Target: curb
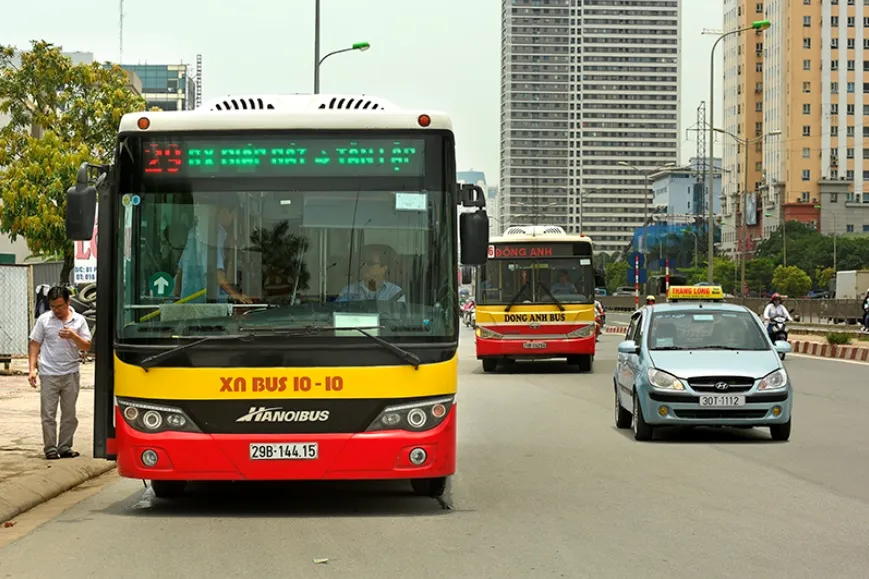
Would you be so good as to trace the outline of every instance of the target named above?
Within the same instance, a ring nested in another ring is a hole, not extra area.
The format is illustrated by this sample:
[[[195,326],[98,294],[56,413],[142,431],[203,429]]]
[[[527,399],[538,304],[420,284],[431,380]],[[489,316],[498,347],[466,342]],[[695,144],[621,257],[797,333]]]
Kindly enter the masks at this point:
[[[829,358],[864,362],[869,361],[869,348],[846,345],[834,345],[825,343],[810,341],[796,340],[790,342],[793,353],[825,358]]]
[[[81,457],[74,459],[61,459],[43,469],[35,471],[0,482],[0,524],[11,520],[22,513],[50,500],[89,480],[113,470],[116,466],[115,462]]]

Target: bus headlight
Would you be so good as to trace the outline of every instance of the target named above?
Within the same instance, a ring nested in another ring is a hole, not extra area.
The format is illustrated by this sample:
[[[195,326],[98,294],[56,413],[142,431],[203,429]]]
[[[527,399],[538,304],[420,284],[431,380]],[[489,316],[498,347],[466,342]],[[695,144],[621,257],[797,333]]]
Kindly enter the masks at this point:
[[[503,337],[502,334],[498,333],[494,331],[483,327],[477,326],[476,331],[477,329],[477,336],[484,339],[499,339]]]
[[[393,430],[402,430],[414,432],[420,432],[432,429],[441,424],[448,414],[454,402],[454,396],[446,396],[387,406],[381,412],[366,430],[366,432]]]
[[[596,329],[594,324],[588,324],[584,326],[567,334],[567,338],[586,338],[590,337],[594,335]]]
[[[138,431],[147,433],[176,432],[187,432],[200,433],[201,431],[189,417],[180,408],[124,398],[117,398],[117,404],[126,423],[132,428]]]

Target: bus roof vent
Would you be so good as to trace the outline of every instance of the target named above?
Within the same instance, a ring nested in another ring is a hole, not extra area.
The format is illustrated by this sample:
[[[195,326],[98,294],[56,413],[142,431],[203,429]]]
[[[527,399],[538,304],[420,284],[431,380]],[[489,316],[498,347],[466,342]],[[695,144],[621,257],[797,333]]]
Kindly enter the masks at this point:
[[[322,98],[316,108],[320,109],[335,110],[376,111],[387,110],[395,106],[385,100],[368,97],[363,95],[355,96],[350,96],[336,95]]]
[[[285,94],[274,94],[270,95],[231,95],[222,97],[205,102],[196,110],[205,111],[234,112],[239,111],[273,111],[295,113],[301,113],[313,110],[359,111],[361,112],[393,110],[398,109],[396,105],[384,99],[362,95]]]
[[[514,226],[510,227],[504,232],[504,236],[520,235],[524,236],[551,235],[568,235],[562,227],[558,226],[546,225],[548,226]]]
[[[269,110],[276,110],[277,108],[273,98],[268,96],[242,96],[234,97],[228,96],[226,97],[212,100],[203,104],[200,109],[211,111],[246,111]]]

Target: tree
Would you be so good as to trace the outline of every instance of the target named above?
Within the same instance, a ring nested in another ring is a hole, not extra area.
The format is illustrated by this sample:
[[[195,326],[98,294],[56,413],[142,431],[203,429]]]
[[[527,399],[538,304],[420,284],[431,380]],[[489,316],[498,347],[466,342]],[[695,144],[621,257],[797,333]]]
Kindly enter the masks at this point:
[[[30,251],[37,256],[61,255],[64,262],[60,282],[66,283],[73,265],[73,245],[65,233],[66,189],[74,184],[79,165],[85,161],[104,164],[111,161],[121,117],[126,113],[145,110],[145,100],[128,89],[128,76],[120,66],[99,63],[74,65],[70,59],[62,54],[61,49],[43,41],[33,41],[30,51],[20,53],[20,65],[13,64],[14,48],[0,45],[0,112],[10,116],[9,124],[0,130],[0,194],[0,231],[9,235],[14,242],[19,236],[24,238]]]
[[[829,288],[830,283],[836,276],[835,270],[831,267],[817,267],[814,278],[817,287],[825,289]]]
[[[808,274],[797,266],[785,266],[779,265],[775,270],[772,282],[776,290],[788,296],[798,298],[805,296],[812,287],[812,281]]]
[[[619,287],[627,285],[627,280],[628,264],[626,260],[607,263],[606,268],[606,285],[608,293],[611,294]]]
[[[772,286],[774,273],[776,268],[776,264],[772,259],[766,258],[756,258],[747,260],[746,267],[746,283],[751,292],[759,294],[769,290]]]

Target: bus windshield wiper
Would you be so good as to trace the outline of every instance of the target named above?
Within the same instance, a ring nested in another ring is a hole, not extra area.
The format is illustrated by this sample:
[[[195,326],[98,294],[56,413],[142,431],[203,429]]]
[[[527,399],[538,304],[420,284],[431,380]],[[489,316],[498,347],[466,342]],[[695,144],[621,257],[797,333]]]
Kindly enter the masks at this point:
[[[542,288],[545,293],[551,298],[560,311],[565,311],[565,307],[561,303],[550,291],[545,285],[542,281],[538,281],[538,286]]]
[[[530,281],[526,281],[520,288],[518,292],[515,294],[506,307],[504,311],[508,313],[515,304],[527,288],[530,287]]]
[[[212,341],[245,339],[250,336],[231,334],[229,335],[218,335],[206,336],[178,346],[169,349],[147,357],[140,362],[139,366],[147,372],[149,368],[154,366],[161,361],[171,357],[177,353],[184,350],[196,347],[201,344]]]
[[[418,370],[421,363],[420,357],[378,336],[371,334],[366,330],[380,329],[384,326],[353,326],[347,327],[339,326],[309,325],[302,327],[291,327],[271,326],[252,328],[240,328],[241,331],[249,332],[253,336],[265,333],[276,335],[298,336],[313,335],[324,331],[341,330],[351,330],[360,333],[383,347]]]

